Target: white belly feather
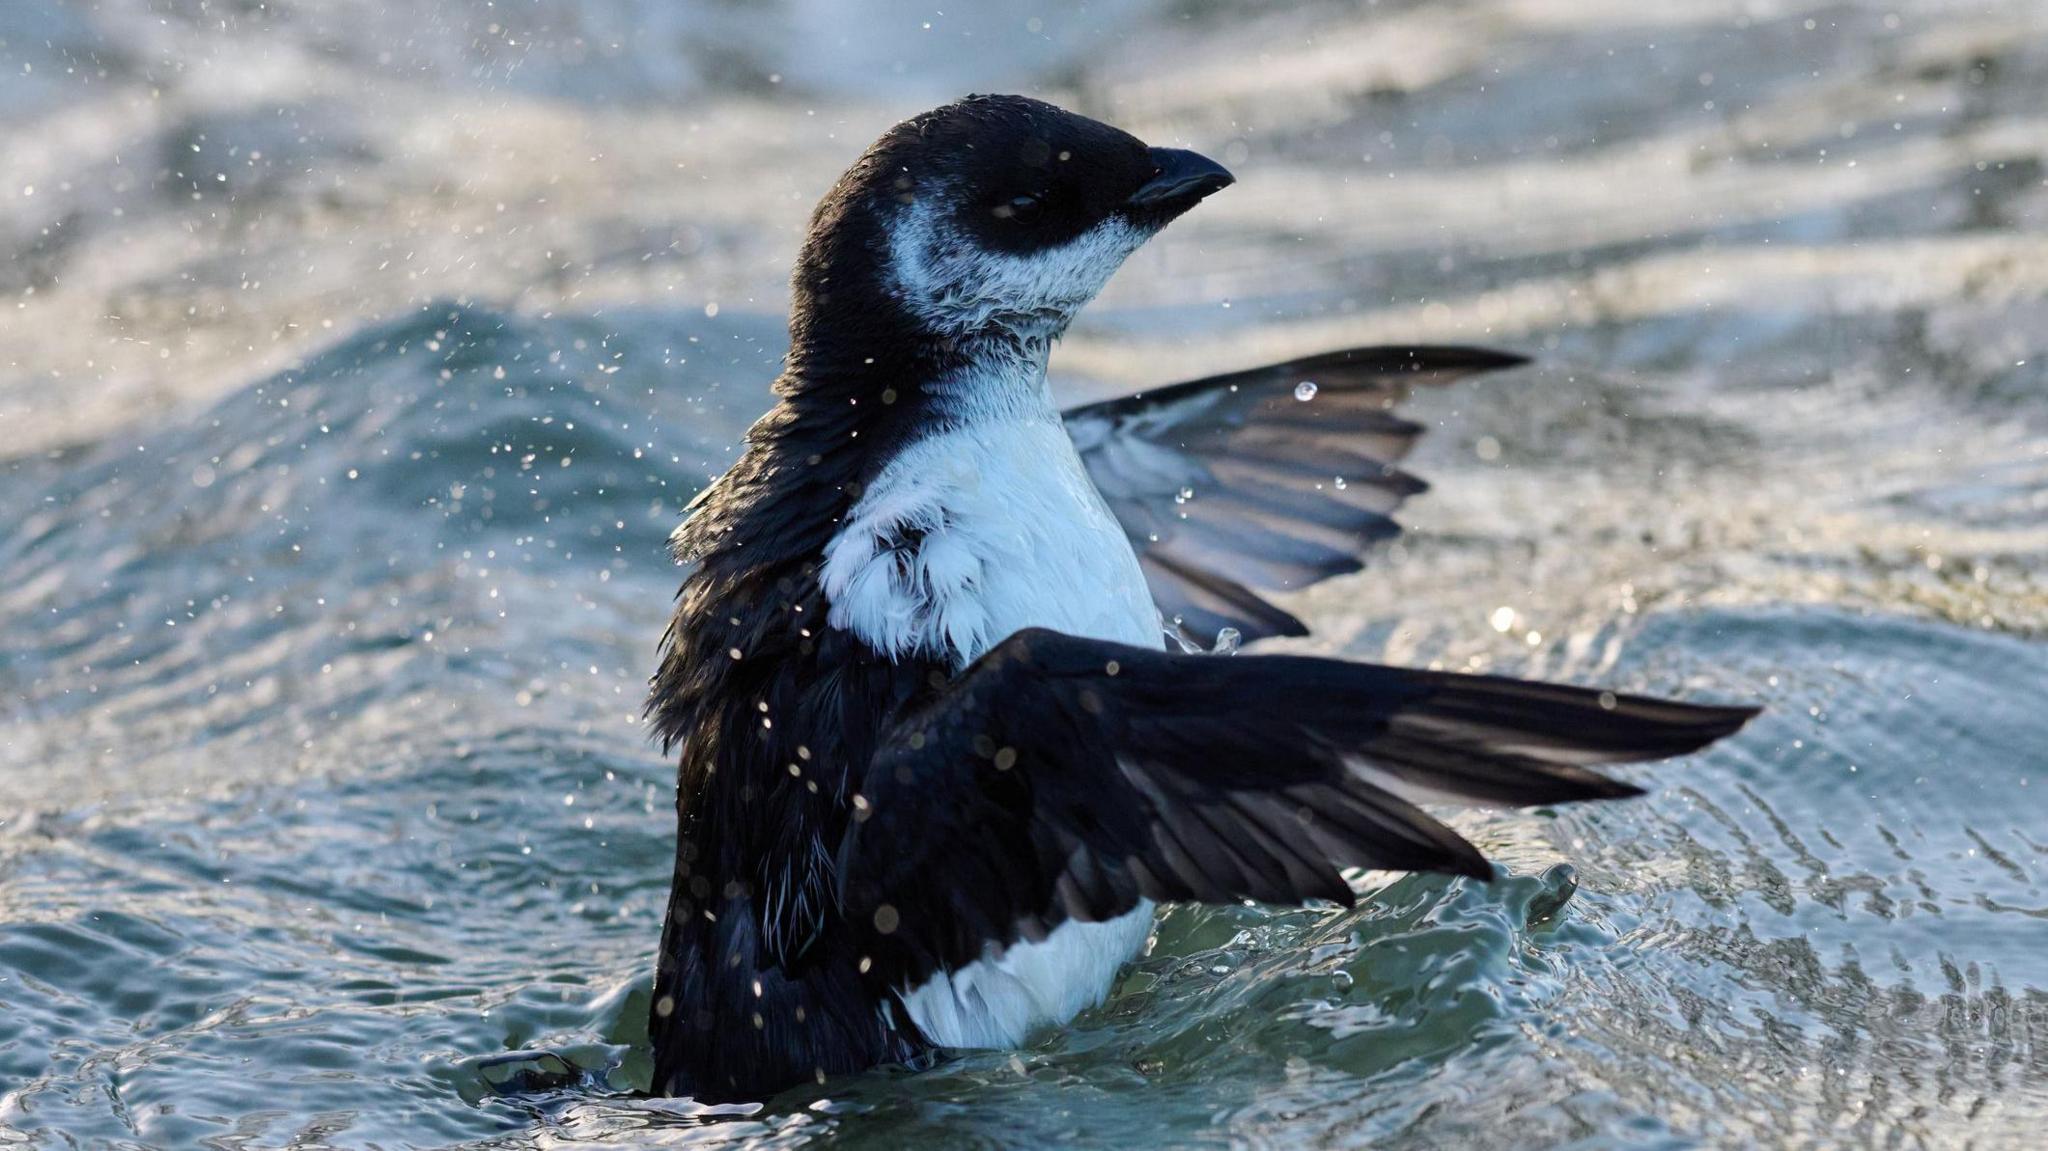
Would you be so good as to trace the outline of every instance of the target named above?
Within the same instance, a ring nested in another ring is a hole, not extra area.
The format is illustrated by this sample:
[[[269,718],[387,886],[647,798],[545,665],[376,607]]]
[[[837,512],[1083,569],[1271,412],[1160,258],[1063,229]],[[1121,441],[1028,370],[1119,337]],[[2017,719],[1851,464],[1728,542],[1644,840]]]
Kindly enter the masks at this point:
[[[1040,626],[1082,636],[1149,646],[1163,646],[1162,623],[1130,543],[1096,491],[1057,416],[1047,413],[970,422],[908,447],[881,472],[826,551],[822,577],[833,623],[890,655],[941,658],[960,668],[1021,628]],[[1039,943],[1021,942],[900,993],[903,1004],[926,1038],[948,1047],[1018,1046],[1037,1026],[1063,1023],[1102,1001],[1121,966],[1141,950],[1150,932],[1153,908],[1149,902],[1110,922],[1062,924]]]
[[[948,973],[938,973],[924,983],[900,992],[901,1001],[924,1037],[944,1047],[1009,1048],[1020,1046],[1037,1027],[1064,1024],[1082,1011],[1102,1003],[1122,966],[1142,951],[1152,930],[1154,905],[1143,900],[1130,913],[1102,923],[1070,921],[1053,930],[1040,942],[1019,942],[996,954]]]

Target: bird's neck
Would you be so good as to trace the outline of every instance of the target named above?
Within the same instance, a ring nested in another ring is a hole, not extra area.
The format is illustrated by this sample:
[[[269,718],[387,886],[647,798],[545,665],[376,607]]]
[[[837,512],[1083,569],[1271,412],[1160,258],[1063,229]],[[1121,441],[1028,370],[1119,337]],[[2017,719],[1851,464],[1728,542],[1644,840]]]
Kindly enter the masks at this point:
[[[1001,332],[962,348],[958,364],[921,383],[929,398],[932,414],[943,423],[982,423],[1006,420],[1036,420],[1057,414],[1047,381],[1048,339],[1018,339],[1013,333]]]
[[[941,334],[919,329],[890,331],[885,338],[798,323],[792,325],[792,347],[778,392],[801,422],[845,426],[858,423],[871,451],[881,448],[872,437],[882,435],[891,441],[933,426],[1011,418],[1037,419],[1056,412],[1047,382],[1047,362],[1056,330],[1048,325],[992,324],[963,333]]]

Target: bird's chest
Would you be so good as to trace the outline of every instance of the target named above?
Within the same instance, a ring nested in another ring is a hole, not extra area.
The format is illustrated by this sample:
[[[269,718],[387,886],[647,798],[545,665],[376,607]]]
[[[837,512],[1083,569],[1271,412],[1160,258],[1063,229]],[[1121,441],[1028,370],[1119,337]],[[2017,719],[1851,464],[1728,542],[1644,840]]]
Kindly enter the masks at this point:
[[[1063,428],[1054,418],[969,425],[932,436],[906,449],[881,472],[826,551],[823,575],[831,622],[892,655],[919,654],[963,665],[1019,629],[1035,626],[1153,647],[1163,642],[1160,621],[1132,547],[1091,483]]]

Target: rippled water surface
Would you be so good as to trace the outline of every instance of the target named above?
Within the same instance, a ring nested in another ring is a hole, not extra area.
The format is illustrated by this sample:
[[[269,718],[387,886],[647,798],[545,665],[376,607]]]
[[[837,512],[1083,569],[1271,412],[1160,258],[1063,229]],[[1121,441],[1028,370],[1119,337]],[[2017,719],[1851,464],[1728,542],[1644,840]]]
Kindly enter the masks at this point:
[[[1275,13],[1200,3],[1101,3],[952,16],[907,4],[77,2],[0,6],[0,1145],[155,1148],[701,1146],[2039,1147],[2048,1115],[2048,15],[2032,3],[1326,3]],[[1765,703],[1765,717],[1705,757],[1631,772],[1653,794],[1626,805],[1459,816],[1507,874],[1499,883],[1373,875],[1355,912],[1175,908],[1107,1006],[1030,1049],[851,1079],[738,1111],[643,1099],[645,994],[672,852],[671,767],[646,744],[638,708],[677,573],[662,540],[761,407],[782,349],[782,281],[810,201],[883,125],[966,88],[1022,88],[1226,158],[1242,179],[1136,258],[1054,359],[1076,399],[1349,342],[1458,339],[1532,352],[1537,366],[1416,400],[1432,431],[1413,464],[1436,485],[1371,569],[1294,597],[1322,652]]]

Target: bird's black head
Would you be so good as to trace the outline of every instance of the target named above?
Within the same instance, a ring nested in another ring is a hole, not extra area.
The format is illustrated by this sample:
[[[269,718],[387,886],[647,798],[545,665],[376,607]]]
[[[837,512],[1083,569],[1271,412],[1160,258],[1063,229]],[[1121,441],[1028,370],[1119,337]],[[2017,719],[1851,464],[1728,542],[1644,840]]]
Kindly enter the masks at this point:
[[[1015,96],[972,96],[906,121],[890,130],[845,174],[819,207],[796,279],[798,312],[843,305],[892,308],[921,333],[957,342],[992,336],[1041,342],[1057,335],[1133,250],[1198,201],[1233,181],[1225,168],[1193,152],[1148,146],[1122,130],[1033,99]]]

